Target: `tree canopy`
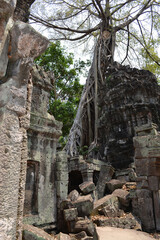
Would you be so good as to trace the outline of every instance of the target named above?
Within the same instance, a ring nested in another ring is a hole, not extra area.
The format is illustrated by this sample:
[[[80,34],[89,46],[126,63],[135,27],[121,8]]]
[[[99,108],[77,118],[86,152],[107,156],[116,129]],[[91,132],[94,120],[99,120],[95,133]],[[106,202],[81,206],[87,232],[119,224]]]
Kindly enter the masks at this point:
[[[39,65],[43,67],[45,71],[54,72],[54,77],[53,90],[51,93],[49,108],[49,112],[54,115],[57,120],[63,122],[63,126],[62,131],[63,137],[67,136],[72,125],[75,117],[78,106],[82,91],[83,86],[80,83],[80,75],[85,67],[91,63],[89,61],[85,62],[80,60],[78,61],[74,60],[74,56],[70,53],[66,53],[65,49],[61,45],[59,41],[54,42],[56,43],[51,43],[48,49],[41,56],[37,58],[35,62]]]
[[[147,53],[147,55],[159,65],[159,60],[148,47],[148,39],[154,44],[159,43],[160,16],[159,12],[160,6],[160,2],[157,0],[103,0],[55,0],[40,0],[35,2],[36,6],[40,6],[37,11],[30,16],[31,20],[44,25],[48,29],[53,30],[52,39],[67,40],[73,41],[83,39],[88,39],[99,36],[102,32],[106,35],[111,33],[112,37],[112,41],[116,41],[116,46],[121,47],[125,53],[121,54],[122,62],[128,58],[129,63],[132,55],[138,59],[139,55],[136,50],[135,46],[141,46]],[[114,46],[112,46],[112,50],[114,50]]]
[[[77,154],[80,147],[85,145],[94,147],[97,145],[98,137],[98,101],[100,90],[105,81],[105,75],[107,67],[112,64],[114,60],[115,50],[121,49],[120,50],[117,57],[120,63],[132,63],[130,61],[139,62],[141,66],[148,67],[154,62],[159,68],[160,62],[157,47],[160,41],[160,10],[160,0],[44,0],[39,0],[40,11],[32,12],[29,18],[34,22],[41,24],[51,31],[53,30],[51,39],[57,39],[74,41],[76,40],[81,41],[90,39],[91,37],[95,37],[97,41],[96,42],[93,56],[93,60],[81,98],[76,117],[70,131],[68,142],[66,146],[67,152],[72,155]],[[145,61],[141,59],[144,57]]]

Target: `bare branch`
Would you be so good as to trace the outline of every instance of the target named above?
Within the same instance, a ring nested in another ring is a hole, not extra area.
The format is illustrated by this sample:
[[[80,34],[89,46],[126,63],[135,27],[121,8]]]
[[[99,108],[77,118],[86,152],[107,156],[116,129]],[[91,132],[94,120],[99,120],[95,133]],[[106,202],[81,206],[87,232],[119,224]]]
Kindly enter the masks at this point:
[[[91,3],[87,5],[86,6],[86,7],[81,9],[77,12],[72,15],[70,15],[67,17],[62,18],[50,19],[47,20],[48,22],[61,21],[67,20],[76,16],[86,10],[87,11],[89,11],[88,8],[91,4]],[[35,17],[37,16],[33,15],[31,16],[35,16]]]
[[[136,15],[132,18],[128,20],[124,23],[123,23],[118,26],[114,27],[114,28],[116,32],[121,29],[125,28],[127,25],[131,24],[134,20],[138,19],[138,18],[145,10],[151,6],[151,4],[148,4],[152,2],[153,4],[154,0],[148,0],[146,3]]]
[[[134,0],[127,0],[129,1],[124,2],[126,3],[120,4],[120,6],[115,9],[111,14],[112,16],[114,14],[123,7],[127,4],[133,1],[136,1]]]
[[[142,28],[139,21],[138,20],[137,18],[137,22],[142,36],[143,41],[146,47],[146,43],[145,39]]]
[[[50,38],[50,42],[52,40],[64,40],[75,41],[80,40],[86,37],[87,35],[88,37],[88,33],[86,33],[80,36],[81,37],[73,38],[66,37],[62,38]]]
[[[94,31],[95,31],[100,28],[100,24],[99,24],[93,28],[86,30],[79,30],[66,27],[64,27],[58,26],[48,22],[45,20],[31,14],[30,17],[30,19],[34,21],[42,24],[50,28],[62,30],[71,32],[80,33],[84,33],[89,34]]]
[[[102,18],[105,20],[105,14],[102,7],[100,3],[100,0],[95,0],[100,10]]]
[[[121,63],[122,65],[123,63],[126,59],[127,59],[129,50],[129,42],[130,38],[129,25],[127,27],[128,35],[127,48],[126,52],[126,56],[125,57]]]
[[[94,0],[92,0],[92,2],[99,15],[100,17],[101,15],[101,13],[98,8]]]
[[[130,36],[131,34],[140,44],[145,50],[151,59],[159,66],[160,66],[160,63],[155,59],[154,58],[150,53],[146,47],[145,46],[140,40],[137,36],[130,32]],[[124,29],[120,29],[127,32],[129,31],[125,29]]]

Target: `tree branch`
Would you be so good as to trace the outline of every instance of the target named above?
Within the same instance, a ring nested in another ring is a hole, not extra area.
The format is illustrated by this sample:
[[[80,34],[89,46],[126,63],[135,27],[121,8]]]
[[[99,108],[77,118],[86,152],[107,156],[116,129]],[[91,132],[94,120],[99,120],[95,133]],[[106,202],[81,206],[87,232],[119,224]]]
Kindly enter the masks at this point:
[[[130,0],[126,1],[126,2],[122,4],[121,3],[119,7],[114,10],[111,14],[112,15],[122,8],[123,7],[130,2],[134,1],[136,0]]]
[[[34,21],[42,24],[50,28],[62,30],[71,32],[80,33],[84,33],[88,34],[94,31],[95,31],[100,28],[100,24],[99,24],[93,28],[86,30],[79,30],[66,27],[62,27],[55,25],[51,23],[49,23],[45,20],[31,14],[30,17],[30,19]]]
[[[150,53],[143,43],[139,40],[139,38],[132,33],[130,31],[130,35],[132,35],[140,44],[145,50],[151,59],[159,66],[160,66],[160,63],[156,60],[154,58]],[[120,29],[127,32],[129,32],[125,29]]]
[[[152,5],[149,5],[150,2],[154,2],[154,0],[148,0],[147,2],[135,16],[124,23],[123,23],[118,26],[114,27],[114,30],[117,31],[124,28],[125,27],[130,24],[135,20],[138,19],[138,18],[144,11],[145,10],[151,6]]]
[[[100,17],[101,15],[101,13],[98,8],[94,0],[92,0],[92,2],[99,15]]]
[[[129,44],[130,40],[129,42],[130,38],[129,25],[127,27],[128,35],[127,48],[126,55],[122,62],[120,63],[123,64],[123,62],[127,59],[129,50]]]
[[[51,41],[52,40],[64,40],[73,41],[80,40],[86,37],[87,35],[88,37],[88,33],[84,34],[82,36],[75,38],[70,38],[66,37],[62,38],[52,38],[48,39]]]
[[[102,7],[100,3],[100,0],[95,0],[100,10],[102,18],[103,18],[104,21],[105,19],[105,14]]]

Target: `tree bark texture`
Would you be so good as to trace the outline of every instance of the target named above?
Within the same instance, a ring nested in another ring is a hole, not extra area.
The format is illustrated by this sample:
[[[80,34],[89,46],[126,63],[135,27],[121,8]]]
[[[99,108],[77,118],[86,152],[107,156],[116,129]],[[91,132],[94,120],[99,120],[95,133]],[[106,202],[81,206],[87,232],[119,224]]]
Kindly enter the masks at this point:
[[[95,49],[93,60],[87,79],[86,84],[83,90],[76,117],[72,126],[65,149],[69,155],[73,156],[78,154],[80,148],[84,146],[88,146],[90,151],[97,146],[98,140],[98,100],[100,92],[99,91],[99,87],[103,84],[105,76],[105,72],[107,68],[113,61],[115,38],[114,33],[104,30],[101,35],[97,42]]]
[[[29,10],[31,6],[35,1],[36,0],[17,0],[17,2],[14,14],[14,18],[15,20],[19,20],[24,22],[28,22],[29,18],[30,12]]]

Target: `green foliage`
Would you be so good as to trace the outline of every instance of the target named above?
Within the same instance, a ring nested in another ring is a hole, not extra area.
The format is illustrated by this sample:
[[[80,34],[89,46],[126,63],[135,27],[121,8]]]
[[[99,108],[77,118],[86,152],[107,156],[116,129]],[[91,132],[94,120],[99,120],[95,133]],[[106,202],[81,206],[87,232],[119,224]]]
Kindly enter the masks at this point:
[[[85,145],[79,148],[79,154],[84,156],[85,158],[88,154],[88,150],[90,150],[87,148],[90,148],[86,145]]]
[[[160,83],[160,66],[159,66],[152,60],[154,59],[158,62],[160,62],[160,58],[156,49],[158,49],[160,41],[158,39],[157,41],[149,40],[146,45],[147,51],[148,49],[149,54],[142,48],[140,51],[140,55],[142,55],[143,59],[143,68],[150,71],[151,72],[155,74],[157,78],[159,83]]]
[[[41,56],[36,59],[36,63],[44,68],[45,71],[52,71],[54,74],[54,87],[51,93],[49,108],[49,112],[54,115],[55,119],[63,122],[63,126],[62,131],[63,137],[67,136],[71,127],[77,110],[83,87],[80,83],[80,76],[85,68],[85,67],[90,65],[89,61],[85,62],[80,60],[74,62],[74,57],[72,53],[67,54],[61,46],[59,41],[54,42],[56,43],[51,43],[48,49]]]

